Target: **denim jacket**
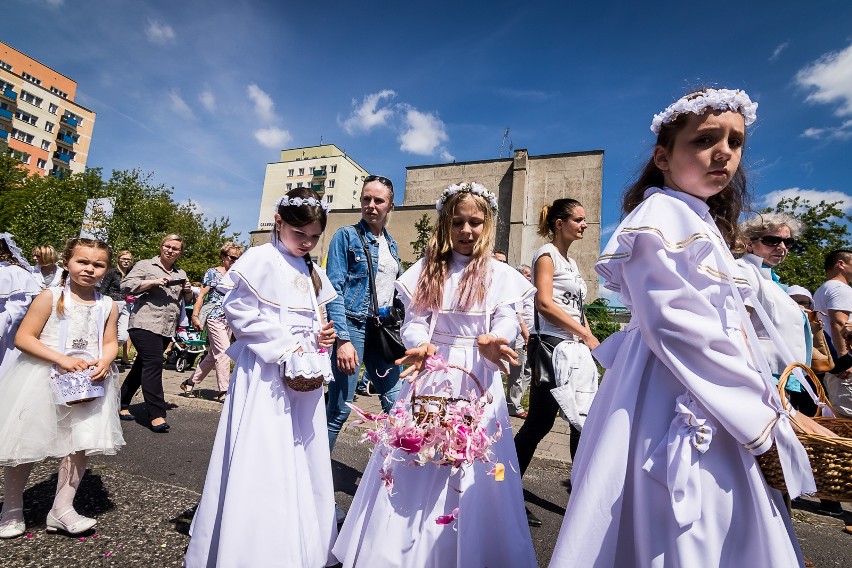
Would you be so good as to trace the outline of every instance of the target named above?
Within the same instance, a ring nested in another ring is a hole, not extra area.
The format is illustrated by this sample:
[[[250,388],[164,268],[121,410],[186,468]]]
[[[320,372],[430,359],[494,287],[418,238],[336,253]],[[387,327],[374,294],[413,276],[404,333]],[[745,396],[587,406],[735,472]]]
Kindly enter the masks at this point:
[[[355,229],[350,225],[341,227],[334,235],[329,245],[326,267],[326,273],[342,301],[330,302],[327,307],[328,318],[333,321],[338,338],[345,341],[350,340],[347,318],[360,322],[366,321],[372,300],[367,262],[363,245]],[[374,280],[377,273],[379,248],[377,239],[370,231],[365,221],[361,220],[357,225],[362,229],[372,258]],[[385,229],[382,229],[391,253],[400,266],[397,277],[403,272],[399,260],[397,243]]]

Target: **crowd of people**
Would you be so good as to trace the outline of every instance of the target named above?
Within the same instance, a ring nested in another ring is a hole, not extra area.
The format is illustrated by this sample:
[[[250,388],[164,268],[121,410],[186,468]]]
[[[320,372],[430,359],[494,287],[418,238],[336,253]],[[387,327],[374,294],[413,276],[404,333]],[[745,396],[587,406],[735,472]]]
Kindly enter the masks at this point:
[[[496,247],[497,196],[475,181],[449,185],[437,199],[437,222],[422,258],[405,271],[388,225],[394,204],[393,183],[383,176],[367,176],[361,192],[361,220],[335,231],[324,270],[310,256],[326,228],[328,205],[307,188],[292,189],[276,203],[270,243],[246,250],[232,241],[221,245],[220,264],[207,270],[197,292],[177,264],[185,243],[178,234],[165,235],[158,255],[138,262],[124,249],[112,269],[112,250],[99,240],[70,239],[59,257],[51,247],[36,247],[31,267],[8,233],[0,235],[0,431],[5,490],[0,539],[23,535],[22,494],[33,462],[61,457],[56,498],[47,520],[48,530],[79,534],[97,523],[76,513],[72,503],[89,455],[114,454],[124,443],[119,420],[134,420],[129,403],[141,386],[150,431],[168,433],[162,381],[163,355],[190,304],[194,329],[206,329],[211,350],[181,387],[187,397],[215,369],[222,412],[185,559],[186,566],[537,566],[529,527],[542,524],[524,505],[522,478],[538,445],[560,416],[568,422],[572,467],[567,508],[551,566],[737,565],[746,557],[770,566],[802,566],[804,561],[782,493],[767,486],[754,457],[777,447],[790,499],[817,491],[806,453],[795,433],[836,436],[810,418],[818,412],[813,387],[802,374],[787,381],[784,392],[794,411],[783,409],[776,384],[787,365],[825,357],[835,362],[822,379],[839,397],[850,380],[852,250],[833,251],[825,258],[826,282],[815,292],[781,283],[774,269],[786,259],[803,228],[798,220],[781,214],[760,214],[741,222],[748,196],[741,161],[748,127],[756,120],[756,106],[742,90],[706,89],[688,94],[654,117],[655,147],[639,177],[624,193],[623,219],[595,264],[595,271],[633,314],[629,326],[600,343],[586,317],[587,279],[569,253],[587,228],[585,207],[575,199],[560,198],[542,208],[538,233],[547,242],[515,270]],[[375,446],[348,513],[335,504],[330,452],[353,407],[372,428],[364,437]],[[380,397],[382,413],[372,416],[353,405],[361,379]],[[114,359],[131,341],[137,356],[120,389]],[[843,514],[838,502],[821,502],[827,514]],[[513,440],[509,415],[524,420]],[[528,409],[520,400],[529,388]]]

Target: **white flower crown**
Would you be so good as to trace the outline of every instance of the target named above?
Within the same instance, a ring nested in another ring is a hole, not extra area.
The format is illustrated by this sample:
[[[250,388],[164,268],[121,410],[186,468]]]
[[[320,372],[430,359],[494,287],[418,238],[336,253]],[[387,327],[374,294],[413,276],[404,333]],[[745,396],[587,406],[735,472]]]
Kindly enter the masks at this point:
[[[436,202],[436,210],[440,212],[448,199],[453,195],[460,192],[472,193],[482,197],[487,201],[495,216],[498,212],[498,205],[496,195],[480,184],[475,182],[463,182],[463,183],[451,185],[444,190],[439,198]]]
[[[298,207],[303,206],[321,207],[327,214],[330,210],[330,206],[328,202],[311,197],[306,198],[298,197],[289,198],[285,195],[276,202],[275,209],[276,213],[280,207],[285,205]]]
[[[653,133],[658,135],[663,125],[671,123],[683,114],[690,113],[701,115],[709,108],[716,110],[728,110],[741,113],[744,117],[746,126],[751,125],[756,119],[757,103],[752,102],[748,95],[743,90],[719,89],[708,89],[703,92],[686,95],[669,106],[662,112],[654,116],[650,128]]]

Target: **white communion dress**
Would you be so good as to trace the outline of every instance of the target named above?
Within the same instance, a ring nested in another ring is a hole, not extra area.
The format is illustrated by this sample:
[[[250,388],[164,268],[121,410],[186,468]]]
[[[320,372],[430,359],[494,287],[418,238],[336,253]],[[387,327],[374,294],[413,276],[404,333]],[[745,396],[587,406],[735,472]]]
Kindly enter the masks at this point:
[[[703,200],[669,189],[650,188],[643,202],[623,220],[598,260],[596,270],[633,313],[629,328],[608,338],[593,353],[607,370],[586,422],[572,472],[573,488],[550,567],[649,567],[740,566],[781,568],[802,565],[802,557],[781,493],[767,486],[755,458],[775,444],[798,444],[790,428],[771,402],[769,387],[751,364],[724,259],[730,256]],[[801,486],[806,489],[810,469],[806,459],[798,463]],[[744,297],[749,293],[748,282],[734,274],[734,281]]]
[[[113,364],[104,382],[105,396],[73,405],[58,404],[51,385],[51,363],[22,352],[0,380],[0,465],[11,466],[40,461],[48,457],[59,458],[83,450],[89,455],[113,455],[125,444],[118,416],[119,406],[118,372]],[[104,330],[98,330],[98,303],[85,304],[76,302],[67,294],[64,305],[68,325],[65,350],[58,348],[61,318],[56,311],[57,300],[63,292],[62,288],[48,288],[53,297],[53,309],[39,337],[40,341],[50,348],[66,352],[85,350],[95,359],[98,352],[98,341]],[[110,297],[101,297],[101,322],[107,321],[113,302]]]
[[[306,373],[309,359],[314,358],[314,375],[330,376],[329,354],[317,352],[316,339],[319,330],[318,307],[336,298],[336,292],[322,270],[317,267],[322,283],[319,298],[315,297],[305,261],[269,244],[249,249],[222,279],[218,288],[226,292],[222,307],[237,340],[226,353],[236,362],[216,435],[203,492],[190,530],[191,538],[185,560],[187,568],[210,567],[316,568],[335,563],[329,554],[336,535],[333,485],[322,387],[308,392],[298,392],[285,385],[287,368],[297,365]]]
[[[6,369],[13,363],[19,353],[14,347],[14,340],[19,326],[33,298],[41,292],[42,288],[36,281],[29,270],[20,266],[3,261],[0,265],[0,377],[2,377]]]
[[[381,473],[383,458],[380,451],[374,451],[359,486],[333,551],[345,567],[462,568],[537,567],[525,512],[522,487],[500,372],[495,366],[480,355],[476,346],[476,337],[489,332],[513,342],[519,330],[517,312],[521,302],[536,291],[528,281],[508,265],[495,261],[489,263],[490,279],[485,305],[463,312],[453,308],[459,281],[469,258],[454,252],[444,291],[443,308],[437,313],[414,313],[408,308],[422,268],[422,260],[405,272],[396,283],[407,311],[402,330],[403,343],[410,348],[430,341],[444,361],[470,369],[494,398],[485,408],[489,433],[495,432],[498,421],[502,427],[502,438],[491,447],[495,460],[505,466],[505,481],[497,481],[489,474],[493,464],[476,462],[451,475],[451,467],[431,464],[413,466],[401,455],[393,468],[394,484],[391,492],[385,487]],[[417,393],[459,397],[477,388],[471,379],[456,369],[429,374]],[[410,408],[412,383],[404,381],[397,403]],[[438,517],[449,515],[458,507],[456,523],[445,525],[435,523]],[[435,327],[430,339],[430,324]]]

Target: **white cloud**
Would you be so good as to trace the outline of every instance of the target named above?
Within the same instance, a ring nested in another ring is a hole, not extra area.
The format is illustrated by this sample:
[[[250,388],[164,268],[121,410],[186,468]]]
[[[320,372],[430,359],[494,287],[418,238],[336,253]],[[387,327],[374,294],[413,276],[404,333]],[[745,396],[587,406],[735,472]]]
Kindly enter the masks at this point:
[[[445,151],[440,145],[449,140],[443,121],[435,114],[422,112],[413,107],[406,105],[400,105],[404,112],[404,130],[399,137],[401,151],[422,155],[434,155],[436,150]]]
[[[839,126],[835,127],[815,128],[816,127],[807,128],[802,134],[803,137],[817,139],[837,139],[844,140],[852,138],[852,120],[846,120]]]
[[[199,100],[205,109],[211,112],[215,111],[216,107],[216,103],[214,94],[210,90],[205,90],[199,94]]]
[[[446,148],[441,147],[440,150],[439,155],[442,160],[446,162],[451,162],[455,161],[455,156],[449,152]]]
[[[800,70],[797,74],[795,79],[799,85],[812,91],[807,97],[807,101],[826,104],[835,102],[839,104],[835,114],[839,116],[852,115],[852,45],[840,51],[825,54],[812,64]]]
[[[376,126],[380,126],[387,125],[394,115],[394,109],[388,106],[377,108],[380,102],[391,99],[397,95],[393,90],[386,89],[376,93],[365,95],[360,105],[353,98],[352,105],[354,108],[350,116],[342,122],[338,119],[338,121],[347,133],[352,135],[359,131],[368,132]]]
[[[771,56],[769,57],[769,61],[775,61],[785,49],[789,46],[789,42],[784,42],[776,47],[773,52]]]
[[[266,147],[274,149],[283,149],[292,138],[291,134],[286,130],[275,127],[271,127],[267,128],[259,129],[254,132],[254,136],[260,144]]]
[[[768,207],[773,207],[783,198],[787,198],[791,199],[797,197],[803,200],[808,200],[813,206],[822,201],[829,203],[841,202],[837,207],[847,213],[852,213],[852,196],[841,191],[831,190],[826,191],[813,189],[803,189],[796,187],[791,188],[776,190],[764,195],[763,196],[762,205]]]
[[[157,45],[165,45],[174,42],[176,37],[174,30],[170,25],[153,20],[149,20],[145,32],[148,40]]]
[[[278,120],[277,116],[274,109],[274,103],[271,97],[253,82],[247,88],[247,92],[248,96],[254,104],[255,108],[255,112],[260,119],[265,122],[274,122]]]
[[[184,118],[191,119],[195,118],[192,110],[180,95],[178,91],[173,89],[168,94],[170,101],[170,107],[173,112]]]

